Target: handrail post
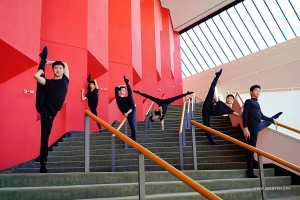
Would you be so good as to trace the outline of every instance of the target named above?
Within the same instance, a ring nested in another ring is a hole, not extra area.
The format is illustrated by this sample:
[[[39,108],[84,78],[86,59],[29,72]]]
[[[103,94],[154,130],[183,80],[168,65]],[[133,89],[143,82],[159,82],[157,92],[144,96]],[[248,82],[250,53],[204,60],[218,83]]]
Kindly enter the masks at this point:
[[[85,164],[84,166],[85,172],[90,172],[90,120],[89,116],[85,115],[84,114],[85,122],[85,145],[84,149],[85,153]]]
[[[111,162],[112,172],[115,172],[115,137],[114,133],[111,137]]]
[[[259,170],[260,180],[261,192],[262,196],[262,200],[266,200],[267,198],[265,188],[265,180],[263,168],[262,156],[258,153],[257,154],[258,158]]]
[[[145,197],[146,192],[145,191],[145,172],[144,157],[144,153],[143,155],[140,151],[139,153],[138,162],[138,170],[139,192],[139,200],[143,200],[147,199]]]
[[[182,137],[182,133],[179,133],[179,143],[180,157],[180,170],[184,170],[183,159],[183,150]]]
[[[197,158],[196,143],[195,131],[195,127],[193,124],[191,129],[192,135],[192,146],[193,160],[193,164],[194,170],[197,170]]]
[[[128,127],[127,124],[128,126],[128,121],[126,121],[125,124],[125,135],[128,136]],[[128,145],[125,141],[125,149],[129,148],[128,147]]]
[[[148,125],[147,114],[145,117],[145,130],[148,130]]]
[[[151,109],[151,116],[155,115],[154,114],[154,104],[152,104]],[[153,122],[149,121],[149,126],[150,130],[152,127],[152,123]]]

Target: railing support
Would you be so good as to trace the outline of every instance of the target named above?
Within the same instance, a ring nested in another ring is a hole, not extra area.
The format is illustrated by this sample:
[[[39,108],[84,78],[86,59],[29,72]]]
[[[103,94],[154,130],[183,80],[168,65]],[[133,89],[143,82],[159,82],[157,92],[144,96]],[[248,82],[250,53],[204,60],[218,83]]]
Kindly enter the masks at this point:
[[[183,134],[179,133],[179,142],[180,156],[180,170],[184,170],[183,155],[183,146],[182,142],[183,138],[182,140],[182,135]]]
[[[257,154],[258,160],[259,170],[260,180],[261,192],[262,196],[262,200],[266,200],[267,198],[266,194],[266,190],[264,189],[266,185],[265,182],[264,172],[263,167],[262,157],[258,152]]]
[[[192,136],[192,145],[193,161],[193,166],[194,170],[197,170],[197,158],[196,143],[195,131],[195,127],[193,124],[191,128]]]
[[[146,192],[145,191],[145,172],[144,157],[144,153],[143,155],[140,151],[139,153],[138,162],[138,170],[139,192],[139,200],[143,200],[147,199],[145,197]]]
[[[111,164],[112,170],[111,168],[112,172],[115,172],[115,137],[113,134],[111,137]]]
[[[125,124],[125,135],[128,136],[128,121],[126,121]],[[125,141],[125,149],[129,148],[128,147],[128,145]]]
[[[90,120],[89,116],[86,115],[84,116],[85,120],[85,145],[84,150],[85,152],[84,156],[85,154],[85,168],[84,166],[85,172],[90,172]]]

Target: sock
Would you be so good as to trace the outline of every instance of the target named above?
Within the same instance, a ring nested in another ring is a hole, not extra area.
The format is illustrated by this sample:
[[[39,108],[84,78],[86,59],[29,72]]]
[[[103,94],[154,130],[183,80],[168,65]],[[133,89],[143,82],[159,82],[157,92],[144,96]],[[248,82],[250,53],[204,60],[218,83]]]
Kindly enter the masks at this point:
[[[216,74],[216,77],[219,77],[221,75],[222,71],[222,69],[220,69],[220,71],[214,74]]]
[[[271,118],[276,119],[283,113],[281,112],[278,113],[271,117]]]
[[[128,83],[129,81],[130,80],[126,78],[124,74],[124,79],[125,83]]]
[[[48,49],[47,46],[45,46],[42,51],[39,55],[41,59],[45,59],[46,61],[48,53]]]
[[[137,94],[141,93],[137,90],[133,90],[134,93],[139,93]]]
[[[89,74],[87,80],[89,84],[91,80],[91,75]]]
[[[191,92],[187,91],[186,95],[189,95],[194,93],[195,92]]]

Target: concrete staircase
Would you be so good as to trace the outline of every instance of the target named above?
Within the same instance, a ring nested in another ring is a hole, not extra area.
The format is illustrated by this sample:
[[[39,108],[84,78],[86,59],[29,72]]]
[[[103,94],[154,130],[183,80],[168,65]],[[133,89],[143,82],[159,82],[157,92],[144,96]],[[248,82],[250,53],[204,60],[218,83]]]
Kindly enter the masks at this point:
[[[18,167],[14,169],[12,174],[0,174],[0,199],[60,199],[64,200],[71,199],[138,199],[138,186],[137,181],[138,155],[136,150],[132,148],[124,149],[124,142],[116,138],[116,172],[111,173],[111,150],[110,133],[91,134],[91,173],[84,173],[84,134],[74,134],[69,138],[65,138],[49,154],[47,167],[53,174],[39,174],[39,163],[32,162],[26,167]],[[252,188],[260,186],[259,179],[250,179],[246,177],[245,150],[220,138],[213,136],[214,141],[219,145],[210,145],[203,131],[196,128],[198,167],[198,171],[192,171],[192,159],[191,134],[187,129],[187,144],[184,148],[184,173],[224,199],[261,199],[261,192]],[[145,131],[145,126],[143,122],[138,122],[137,142],[168,162],[176,168],[180,169],[178,134],[182,106],[169,106],[168,112],[165,118],[165,130],[161,131],[159,122],[152,123],[152,130]],[[146,175],[146,189],[147,199],[186,199],[205,199],[154,163],[146,157],[145,161]],[[267,198],[300,199],[300,185],[291,185],[291,176],[275,176],[275,169],[264,169],[267,187],[277,187],[273,190],[267,191]],[[229,117],[212,117],[211,127],[242,141],[244,140],[240,127],[231,127]],[[201,111],[201,104],[196,105],[195,121],[202,122]],[[118,123],[113,124],[117,127]]]

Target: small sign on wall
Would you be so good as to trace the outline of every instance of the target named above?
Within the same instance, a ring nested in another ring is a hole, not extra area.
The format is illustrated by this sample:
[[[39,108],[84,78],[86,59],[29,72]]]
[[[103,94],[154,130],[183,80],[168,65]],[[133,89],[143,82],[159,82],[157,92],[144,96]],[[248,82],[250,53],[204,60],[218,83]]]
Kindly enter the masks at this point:
[[[30,90],[24,89],[24,93],[27,94],[27,93],[32,94],[34,94],[34,90]]]

